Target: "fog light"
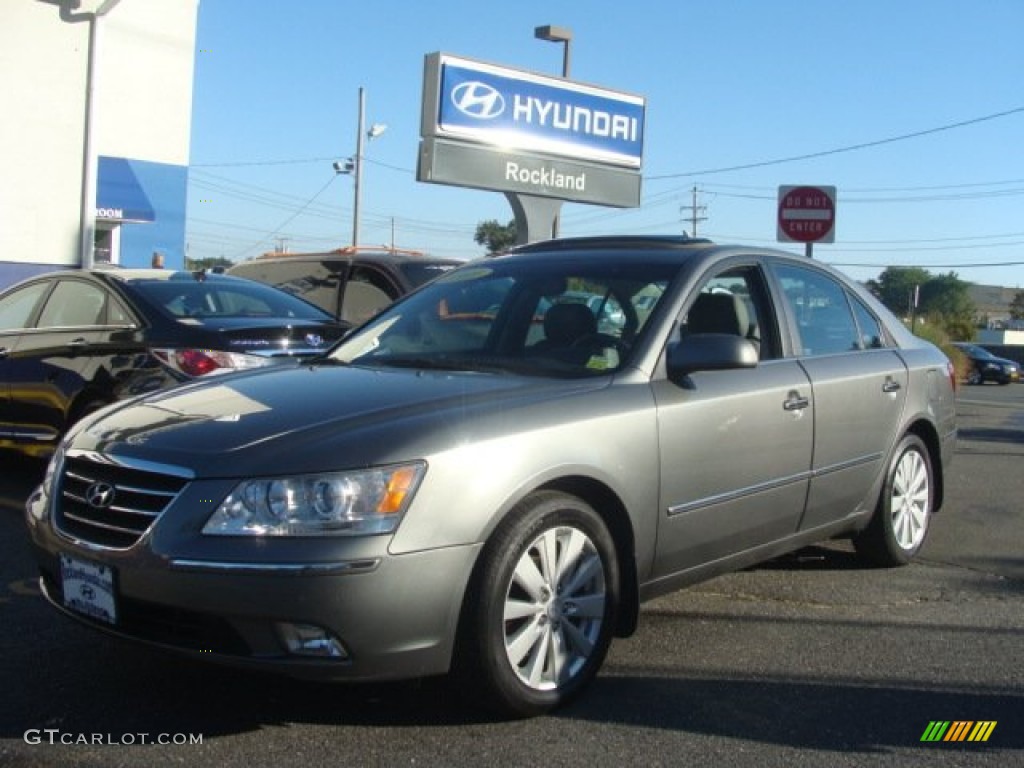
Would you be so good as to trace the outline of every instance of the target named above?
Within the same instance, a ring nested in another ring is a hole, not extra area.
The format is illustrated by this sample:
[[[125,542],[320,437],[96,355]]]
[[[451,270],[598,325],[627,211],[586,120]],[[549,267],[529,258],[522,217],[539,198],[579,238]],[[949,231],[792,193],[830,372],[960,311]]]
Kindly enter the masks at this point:
[[[281,622],[276,625],[279,634],[289,653],[297,655],[345,659],[349,659],[349,654],[339,639],[324,628],[313,625]]]

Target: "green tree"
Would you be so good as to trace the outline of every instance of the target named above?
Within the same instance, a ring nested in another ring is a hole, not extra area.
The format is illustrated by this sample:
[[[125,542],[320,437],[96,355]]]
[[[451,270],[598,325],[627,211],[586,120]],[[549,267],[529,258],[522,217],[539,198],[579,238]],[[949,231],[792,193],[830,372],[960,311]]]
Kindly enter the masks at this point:
[[[496,220],[492,219],[478,223],[474,239],[477,244],[486,245],[489,254],[499,253],[511,247],[516,241],[516,228],[515,221],[511,220],[507,225],[502,225]]]
[[[974,334],[976,307],[969,294],[969,283],[960,280],[954,271],[944,275],[932,276],[921,288],[921,310],[929,315],[941,317],[943,326],[953,338],[970,339]]]
[[[1009,307],[1011,318],[1015,320],[1024,320],[1024,290],[1018,290],[1015,295]]]
[[[869,287],[887,307],[899,316],[907,317],[912,314],[911,307],[916,290],[919,304],[913,312],[916,317],[927,317],[930,323],[939,325],[953,338],[967,340],[973,337],[976,320],[976,308],[969,294],[969,283],[963,281],[953,272],[942,275],[934,275],[922,268],[889,267],[876,280],[869,283]]]
[[[932,276],[927,270],[920,268],[889,267],[881,273],[877,281],[869,283],[869,287],[888,308],[899,316],[909,316],[915,288],[923,286]]]
[[[234,262],[224,257],[209,257],[211,258],[193,259],[186,258],[186,269],[190,271],[207,270],[211,270],[216,267],[221,267],[226,269],[233,266]]]

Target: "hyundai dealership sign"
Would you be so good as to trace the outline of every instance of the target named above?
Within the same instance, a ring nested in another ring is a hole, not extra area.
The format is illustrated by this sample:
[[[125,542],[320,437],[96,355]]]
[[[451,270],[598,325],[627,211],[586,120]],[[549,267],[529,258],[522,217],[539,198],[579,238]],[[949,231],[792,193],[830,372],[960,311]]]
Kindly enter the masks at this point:
[[[618,206],[638,206],[645,117],[645,99],[635,95],[435,52],[426,57],[418,180],[436,182]]]

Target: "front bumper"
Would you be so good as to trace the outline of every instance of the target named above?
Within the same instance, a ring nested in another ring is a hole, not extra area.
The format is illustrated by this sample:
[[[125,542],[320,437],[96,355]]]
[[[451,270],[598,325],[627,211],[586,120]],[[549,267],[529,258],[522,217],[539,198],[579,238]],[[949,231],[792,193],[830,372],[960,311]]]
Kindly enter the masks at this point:
[[[262,668],[307,678],[349,680],[403,679],[443,674],[449,668],[462,597],[479,548],[475,545],[442,548],[395,556],[387,552],[388,536],[340,540],[269,541],[196,539],[173,513],[172,507],[136,545],[122,550],[100,547],[71,538],[55,528],[46,495],[38,491],[28,501],[27,518],[43,594],[61,612],[102,631],[208,660],[238,666]],[[112,624],[65,607],[59,559],[62,553],[88,563],[100,563],[112,569],[117,618]],[[283,623],[322,628],[340,641],[347,653],[343,658],[300,655],[290,652],[280,628]]]

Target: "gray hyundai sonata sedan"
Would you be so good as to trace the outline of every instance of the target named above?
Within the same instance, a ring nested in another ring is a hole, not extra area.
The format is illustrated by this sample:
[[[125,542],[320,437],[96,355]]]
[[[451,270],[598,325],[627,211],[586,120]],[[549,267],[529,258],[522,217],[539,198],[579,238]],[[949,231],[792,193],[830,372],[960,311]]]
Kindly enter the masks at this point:
[[[822,540],[848,536],[866,562],[891,566],[906,563],[919,551],[943,499],[943,481],[955,438],[953,368],[940,350],[912,335],[860,286],[818,262],[783,252],[676,238],[587,238],[534,244],[459,267],[396,303],[312,363],[230,375],[113,405],[79,423],[64,440],[26,511],[45,596],[60,612],[101,630],[211,660],[328,679],[379,680],[447,674],[479,702],[513,717],[541,714],[571,699],[596,676],[612,640],[634,632],[643,600]]]

